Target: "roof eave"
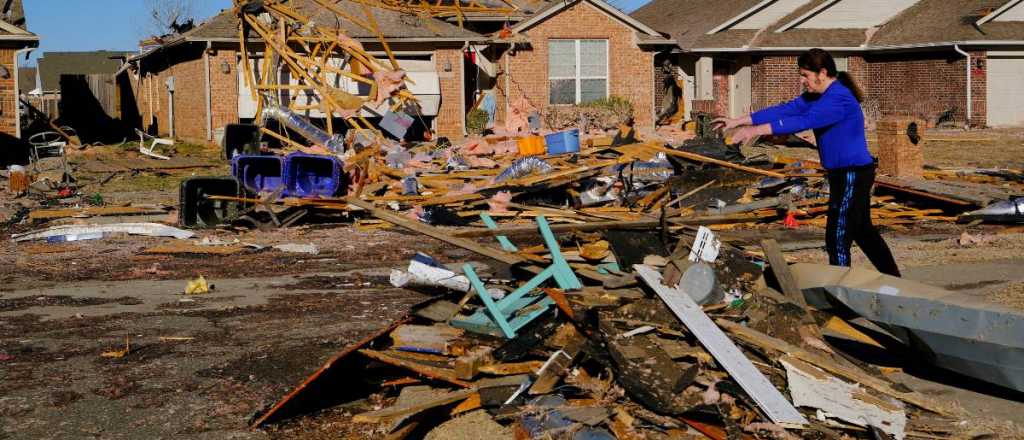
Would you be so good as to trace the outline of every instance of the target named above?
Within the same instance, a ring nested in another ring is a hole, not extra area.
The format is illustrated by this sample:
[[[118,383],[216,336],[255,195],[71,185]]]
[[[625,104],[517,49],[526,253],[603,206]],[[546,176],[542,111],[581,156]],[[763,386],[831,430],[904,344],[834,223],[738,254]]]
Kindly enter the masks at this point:
[[[958,46],[1024,46],[1024,40],[963,40],[961,41],[952,41],[928,43],[913,43],[888,45],[820,47],[825,50],[839,52],[862,52],[938,48]],[[804,46],[786,47],[780,46],[778,47],[734,47],[712,48],[684,48],[680,50],[685,53],[743,53],[766,52],[784,52],[805,51],[813,48]]]
[[[488,41],[487,37],[482,36],[462,37],[385,37],[386,41],[390,43],[393,42],[479,42]],[[238,38],[214,37],[188,37],[183,41],[194,42],[231,43],[238,43]],[[366,37],[364,38],[353,38],[357,41],[364,43],[372,43],[381,41],[375,38]],[[262,43],[262,39],[249,39],[248,43]]]

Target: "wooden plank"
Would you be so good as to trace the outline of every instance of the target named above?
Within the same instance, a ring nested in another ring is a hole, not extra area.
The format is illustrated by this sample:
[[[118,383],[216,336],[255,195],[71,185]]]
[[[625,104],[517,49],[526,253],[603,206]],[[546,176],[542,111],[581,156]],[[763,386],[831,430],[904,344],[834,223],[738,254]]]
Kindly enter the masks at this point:
[[[802,361],[809,363],[826,371],[847,380],[853,381],[900,400],[941,415],[950,415],[948,410],[936,404],[934,399],[915,392],[902,392],[897,390],[889,383],[861,371],[840,365],[825,357],[805,350],[778,339],[757,331],[723,319],[717,319],[717,324],[733,335],[747,343],[765,349],[784,353]]]
[[[761,246],[764,251],[767,260],[780,285],[785,296],[796,303],[806,308],[807,304],[805,298],[788,266],[779,244],[775,239],[767,239],[761,241]]]
[[[375,411],[358,414],[353,417],[353,421],[363,423],[378,423],[392,420],[416,414],[424,411],[433,408],[465,400],[477,391],[470,389],[463,389],[446,393],[438,397],[432,399],[428,399],[420,403],[407,406],[396,406]]]
[[[740,165],[725,161],[720,160],[697,154],[683,151],[676,150],[661,146],[652,146],[653,149],[664,153],[670,155],[696,161],[712,164],[756,174],[772,177],[785,178],[785,174],[776,172]]]
[[[29,213],[28,218],[31,221],[39,221],[71,217],[112,216],[138,215],[166,214],[165,209],[150,207],[139,207],[129,206],[127,207],[89,207],[78,209],[64,209],[34,210]]]
[[[360,349],[358,352],[372,359],[391,365],[407,369],[420,375],[426,377],[439,380],[463,387],[470,387],[471,383],[457,379],[453,369],[437,367],[406,359],[384,352],[367,349]]]
[[[635,270],[725,369],[730,375],[758,405],[773,422],[788,428],[805,426],[808,422],[793,406],[750,361],[687,294],[678,288],[670,288],[662,284],[662,276],[651,267],[636,264]]]

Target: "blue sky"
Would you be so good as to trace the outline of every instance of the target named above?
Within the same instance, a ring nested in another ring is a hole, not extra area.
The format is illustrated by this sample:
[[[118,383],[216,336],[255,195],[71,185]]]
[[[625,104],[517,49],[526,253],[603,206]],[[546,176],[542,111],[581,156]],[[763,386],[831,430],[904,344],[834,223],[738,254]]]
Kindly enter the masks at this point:
[[[41,37],[40,48],[33,52],[31,64],[45,51],[131,50],[137,50],[138,41],[149,36],[149,16],[145,0],[24,0],[29,30]],[[193,0],[197,18],[204,19],[231,5],[231,0]]]
[[[29,29],[41,37],[40,48],[34,51],[30,62],[24,64],[32,65],[45,51],[137,50],[138,41],[151,35],[149,13],[146,9],[147,0],[24,0]],[[232,5],[231,0],[194,0],[195,14],[201,21]],[[649,0],[609,0],[611,4],[626,11],[632,11]]]

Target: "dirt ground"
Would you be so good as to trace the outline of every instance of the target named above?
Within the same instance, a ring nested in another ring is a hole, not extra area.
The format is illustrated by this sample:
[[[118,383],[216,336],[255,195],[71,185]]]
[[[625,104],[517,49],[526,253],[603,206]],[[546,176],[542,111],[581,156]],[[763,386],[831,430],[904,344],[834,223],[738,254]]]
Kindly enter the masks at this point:
[[[378,438],[371,428],[350,423],[349,409],[340,407],[258,432],[247,428],[252,420],[339,350],[379,329],[427,298],[424,294],[392,287],[386,278],[391,268],[404,267],[415,252],[424,251],[447,263],[475,260],[478,256],[419,235],[396,230],[364,230],[340,223],[267,231],[198,231],[198,236],[268,246],[287,243],[316,244],[318,255],[292,253],[266,248],[229,255],[148,255],[144,250],[172,239],[127,236],[60,244],[0,242],[0,424],[0,439],[127,438],[167,439],[172,438]],[[1023,229],[982,225],[970,227],[942,223],[884,232],[906,277],[982,298],[1024,311]],[[83,169],[84,164],[131,156],[126,147],[100,149],[72,159],[82,170],[76,174],[86,196],[99,194],[107,204],[128,203],[177,205],[177,183],[188,176],[225,174],[227,170],[214,151],[187,146],[178,150],[178,157],[216,166],[140,172]],[[926,371],[905,371],[894,377],[912,388],[962,407],[964,422],[997,433],[997,438],[1024,438],[1024,396]],[[948,167],[1024,167],[1024,138],[1019,131],[940,132],[944,140],[925,144],[929,165]],[[784,243],[798,261],[825,262],[821,229],[803,228],[800,240]],[[33,229],[24,225],[6,225],[6,218],[17,214],[9,194],[0,192],[0,226],[4,235]],[[182,295],[187,281],[201,274],[215,287],[209,295]],[[101,354],[123,349],[127,338],[130,350],[123,358],[105,357]],[[857,250],[853,264],[869,264]],[[978,239],[961,245],[964,231]]]

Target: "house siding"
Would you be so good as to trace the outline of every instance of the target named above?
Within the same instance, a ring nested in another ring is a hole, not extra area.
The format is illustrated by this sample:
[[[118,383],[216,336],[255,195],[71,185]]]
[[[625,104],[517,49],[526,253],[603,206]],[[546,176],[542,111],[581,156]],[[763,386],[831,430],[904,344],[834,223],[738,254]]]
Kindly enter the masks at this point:
[[[635,42],[635,30],[586,2],[579,2],[559,12],[526,30],[525,34],[531,43],[529,48],[519,48],[514,54],[506,52],[500,60],[500,67],[507,70],[499,77],[498,118],[504,121],[506,105],[525,96],[535,107],[542,108],[548,105],[549,99],[548,72],[548,39],[608,39],[608,56],[609,94],[627,99],[634,105],[634,115],[637,127],[653,128],[655,113],[654,91],[661,86],[655,82],[655,65],[653,52],[642,50]],[[508,96],[504,96],[507,84]]]

